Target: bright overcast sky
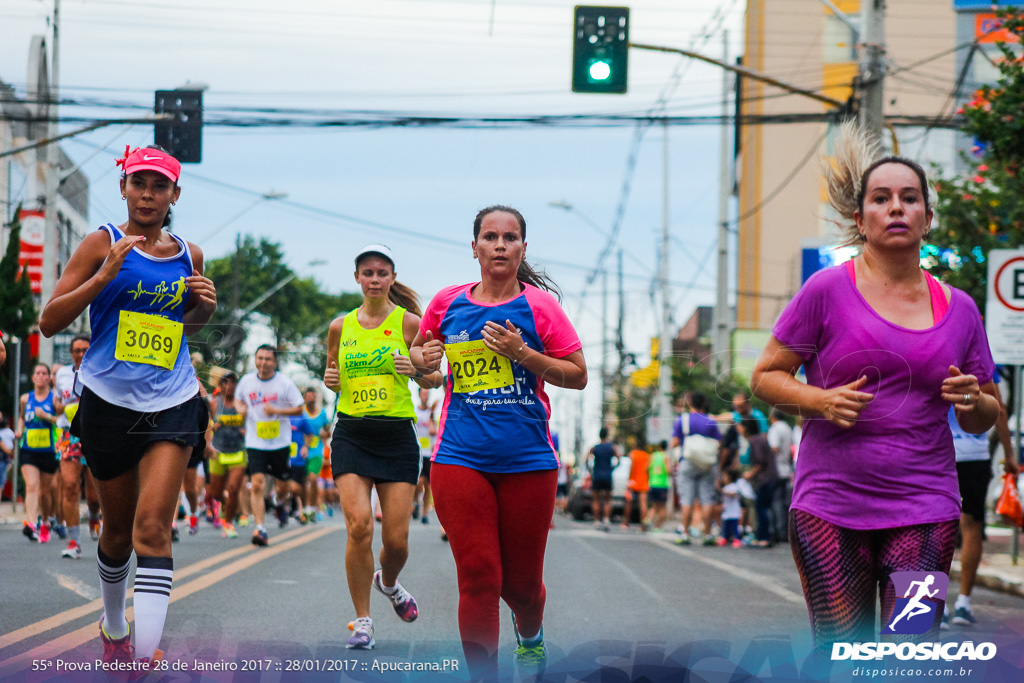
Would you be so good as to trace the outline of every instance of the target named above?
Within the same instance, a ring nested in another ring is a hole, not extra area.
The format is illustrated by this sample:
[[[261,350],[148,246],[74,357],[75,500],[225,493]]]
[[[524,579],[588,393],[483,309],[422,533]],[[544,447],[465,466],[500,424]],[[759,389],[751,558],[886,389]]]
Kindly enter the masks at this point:
[[[658,320],[649,295],[663,215],[663,133],[660,125],[643,134],[632,175],[627,170],[635,128],[329,128],[210,128],[204,130],[203,163],[184,167],[174,226],[178,233],[200,244],[209,259],[227,254],[238,231],[281,241],[291,267],[312,274],[327,288],[353,290],[351,257],[365,243],[381,241],[395,248],[399,278],[428,298],[445,285],[479,277],[469,246],[474,212],[490,203],[517,206],[528,220],[528,257],[548,270],[565,292],[565,305],[583,337],[596,389],[600,352],[600,282],[580,298],[588,272],[596,266],[627,182],[632,184],[617,245],[625,249],[627,347],[642,356]],[[583,95],[570,92],[573,2],[562,0],[377,0],[373,2],[233,0],[65,0],[61,1],[60,82],[62,97],[99,106],[64,106],[61,115],[110,118],[143,116],[153,103],[153,90],[204,83],[207,119],[242,116],[230,107],[311,110],[337,119],[352,111],[436,115],[646,114],[666,92],[671,115],[719,114],[722,78],[718,69],[665,53],[630,51],[629,95]],[[669,131],[671,276],[676,323],[683,324],[696,305],[714,303],[719,127],[679,126]],[[631,42],[693,48],[717,58],[723,54],[723,29],[729,29],[732,59],[741,46],[743,0],[638,0],[631,3]],[[92,181],[91,224],[124,221],[113,160],[126,146],[152,143],[152,126],[120,124],[62,143],[76,162],[105,147],[82,167]],[[0,78],[24,95],[31,35],[46,33],[53,0],[4,0],[0,5]],[[548,206],[555,199],[571,203],[579,214]],[[287,200],[261,200],[269,191],[288,192]],[[328,265],[305,268],[313,259],[328,259]],[[62,133],[83,124],[63,124]]]

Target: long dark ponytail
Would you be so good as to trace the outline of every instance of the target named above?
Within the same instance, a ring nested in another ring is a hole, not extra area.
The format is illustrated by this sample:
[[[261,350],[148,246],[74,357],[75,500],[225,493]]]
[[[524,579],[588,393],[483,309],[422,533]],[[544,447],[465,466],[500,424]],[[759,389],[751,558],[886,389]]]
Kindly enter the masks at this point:
[[[534,269],[524,257],[517,270],[517,280],[550,292],[561,302],[561,292],[552,279],[542,270]],[[478,238],[484,217],[491,213],[498,212],[510,213],[516,220],[520,227],[522,240],[526,241],[526,221],[520,212],[514,208],[504,205],[493,205],[480,210],[474,219],[473,235],[474,241]]]

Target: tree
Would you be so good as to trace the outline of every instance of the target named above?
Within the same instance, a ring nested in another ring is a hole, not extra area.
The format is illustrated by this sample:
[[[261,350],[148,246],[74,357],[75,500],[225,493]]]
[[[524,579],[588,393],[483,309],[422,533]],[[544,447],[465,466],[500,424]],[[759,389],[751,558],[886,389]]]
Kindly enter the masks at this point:
[[[0,261],[0,330],[7,342],[13,335],[24,341],[35,323],[37,314],[33,299],[27,268],[22,269],[19,263],[21,243],[21,223],[19,218],[21,211],[20,205],[10,226],[6,253]],[[19,371],[15,366],[12,347],[8,345],[9,357],[0,375],[0,411],[12,416],[12,402],[10,384],[13,373]]]
[[[963,132],[976,140],[972,155],[963,155],[969,171],[961,177],[943,177],[941,173],[936,183],[938,227],[933,230],[926,248],[930,272],[969,294],[984,313],[987,288],[987,254],[992,249],[1019,248],[1024,242],[1024,119],[1019,113],[1024,109],[1024,62],[1019,46],[998,43],[1003,59],[998,63],[999,77],[995,85],[983,85],[959,112],[963,117]],[[1007,9],[999,12],[1002,27],[1016,37],[1018,44],[1024,35],[1024,11]],[[1012,383],[1003,393],[1007,401],[1013,390]]]
[[[205,329],[189,342],[202,352],[206,359],[237,371],[242,370],[238,350],[245,338],[245,332],[237,315],[267,292],[285,280],[289,280],[283,287],[257,306],[254,312],[267,316],[274,331],[277,347],[295,351],[295,359],[307,366],[314,373],[322,372],[326,365],[326,348],[323,342],[329,322],[339,313],[357,307],[363,298],[358,294],[335,295],[324,292],[312,278],[300,278],[285,262],[281,244],[245,235],[233,254],[206,262],[205,274],[214,282],[218,292],[219,308]]]
[[[987,287],[987,255],[990,249],[1019,247],[1024,241],[1024,177],[1021,173],[1024,162],[1024,117],[1019,116],[1024,107],[1024,62],[1011,45],[999,43],[1003,59],[998,65],[1000,75],[996,85],[986,85],[977,91],[973,100],[962,107],[963,132],[976,140],[974,154],[963,156],[970,171],[959,177],[945,177],[940,173],[936,182],[938,226],[932,231],[927,248],[930,272],[972,296],[980,310],[984,312]],[[1004,28],[1019,38],[1024,34],[1024,13],[1004,9],[1000,14]]]
[[[22,208],[19,206],[11,223],[6,253],[0,261],[0,328],[6,337],[12,335],[22,338],[28,336],[30,330],[36,321],[37,312],[33,300],[30,281],[27,271],[27,265],[23,270],[19,263],[21,240],[21,223],[19,217]]]
[[[749,394],[748,383],[741,377],[733,375],[714,376],[705,364],[695,361],[688,355],[671,357],[672,403],[677,403],[686,393],[701,393],[706,397],[710,416],[732,411],[732,397],[745,390]],[[647,420],[653,413],[658,388],[656,384],[637,384],[627,377],[622,380],[623,388],[613,408],[616,421],[612,435],[615,441],[621,443],[633,441],[641,446],[648,443]],[[754,397],[753,405],[767,414],[771,407]]]

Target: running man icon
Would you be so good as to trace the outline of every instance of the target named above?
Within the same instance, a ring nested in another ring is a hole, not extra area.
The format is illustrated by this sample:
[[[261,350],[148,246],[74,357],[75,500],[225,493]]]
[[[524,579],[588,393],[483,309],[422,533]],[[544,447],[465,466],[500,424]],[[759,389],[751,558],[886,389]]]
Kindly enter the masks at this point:
[[[948,588],[948,576],[940,572],[895,572],[891,576],[896,595],[903,595],[896,599],[892,615],[896,615],[882,632],[884,634],[919,634],[927,632],[931,627],[939,603],[945,599]]]

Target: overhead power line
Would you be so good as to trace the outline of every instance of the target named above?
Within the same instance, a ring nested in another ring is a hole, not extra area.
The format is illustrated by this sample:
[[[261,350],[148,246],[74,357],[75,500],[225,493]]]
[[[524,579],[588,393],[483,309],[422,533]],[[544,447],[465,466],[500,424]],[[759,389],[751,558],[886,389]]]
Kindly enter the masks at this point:
[[[608,128],[655,124],[675,126],[712,125],[739,123],[745,126],[755,125],[820,123],[832,121],[836,116],[835,112],[731,115],[667,115],[591,114],[486,116],[460,115],[438,116],[377,113],[373,115],[357,114],[328,118],[258,117],[221,118],[204,116],[203,128],[356,128],[429,127],[470,129],[543,127],[558,128]],[[928,126],[942,128],[961,128],[961,116],[895,115],[886,117],[887,122],[897,126]],[[103,119],[79,116],[62,116],[52,119],[14,116],[5,118],[10,121],[73,123],[105,125],[139,123],[140,119]]]

